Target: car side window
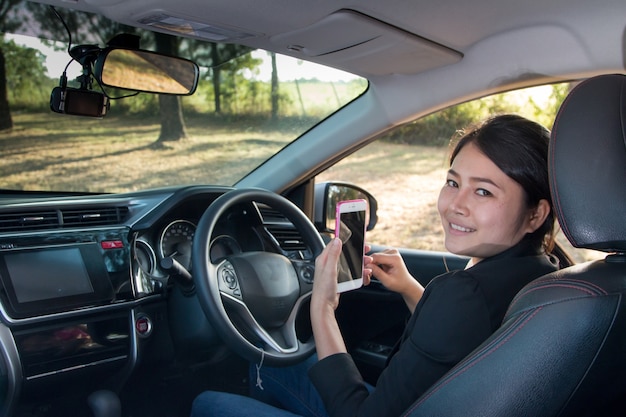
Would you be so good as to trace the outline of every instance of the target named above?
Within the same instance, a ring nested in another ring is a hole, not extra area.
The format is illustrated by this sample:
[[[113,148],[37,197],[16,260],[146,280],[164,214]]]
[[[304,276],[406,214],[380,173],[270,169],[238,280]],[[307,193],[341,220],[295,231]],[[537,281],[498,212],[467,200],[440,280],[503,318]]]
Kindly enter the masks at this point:
[[[399,126],[385,133],[375,141],[341,161],[318,176],[317,181],[344,181],[353,183],[372,193],[378,201],[378,222],[375,228],[367,233],[366,240],[372,244],[435,251],[445,251],[440,221],[436,206],[439,191],[444,184],[448,167],[449,142],[459,130],[492,114],[499,113],[517,113],[550,128],[562,100],[572,86],[566,83],[537,87],[491,96],[449,108],[407,124]],[[573,248],[558,227],[557,240],[575,262],[583,262],[605,256],[600,252]],[[367,172],[353,169],[364,164],[368,167]]]

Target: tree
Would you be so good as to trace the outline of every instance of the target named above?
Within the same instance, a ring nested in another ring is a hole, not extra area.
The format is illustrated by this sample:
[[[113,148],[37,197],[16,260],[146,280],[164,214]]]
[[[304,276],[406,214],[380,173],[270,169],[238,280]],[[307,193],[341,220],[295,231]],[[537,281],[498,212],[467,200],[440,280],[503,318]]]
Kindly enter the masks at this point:
[[[277,119],[279,107],[279,87],[277,65],[276,58],[276,54],[272,52],[270,55],[271,57],[272,74],[271,75],[271,117],[272,121],[276,121]]]
[[[240,57],[249,53],[253,48],[240,45],[232,44],[224,44],[188,39],[184,39],[179,48],[180,53],[185,54],[191,59],[200,65],[212,69],[207,74],[211,77],[211,81],[214,95],[213,99],[214,105],[214,110],[216,114],[221,114],[223,110],[223,74],[237,72],[240,68],[249,67],[249,59],[236,60]]]
[[[247,77],[250,73],[254,73],[263,60],[253,57],[251,53],[247,53],[242,55],[238,55],[224,62],[220,66],[220,80],[221,80],[219,93],[221,106],[222,110],[226,109],[232,111],[242,111],[244,106],[251,103],[253,108],[255,99],[259,91],[258,86]],[[224,50],[228,53],[228,47]],[[244,100],[247,95],[248,101]]]
[[[4,50],[5,49],[0,47],[0,131],[10,129],[14,126],[13,125],[8,99],[7,88],[6,60]],[[21,0],[0,0],[0,31],[5,32],[17,29],[21,26],[21,21],[15,18],[11,13],[18,4],[21,3]]]
[[[161,130],[156,143],[161,143],[167,141],[175,141],[183,139],[187,137],[183,116],[181,102],[179,96],[159,94]],[[155,32],[154,35],[156,43],[156,48],[158,52],[170,55],[178,55],[178,42],[177,38],[160,33]]]
[[[221,88],[220,90],[221,82],[221,69],[219,65],[215,65],[212,69],[212,81],[214,93],[214,110],[216,114],[221,114]],[[218,45],[212,42],[211,49],[211,58],[212,62],[220,62],[219,51]]]
[[[46,76],[44,64],[45,56],[38,50],[31,48],[17,45],[13,40],[7,41],[0,37],[0,48],[3,52],[5,58],[6,80],[6,95],[14,108],[17,107],[45,108],[48,103],[48,95],[42,92],[48,87],[52,88],[52,80]]]
[[[118,33],[138,33],[136,29],[113,22],[102,16],[73,11],[60,10],[56,12],[62,17],[63,21],[57,17],[51,8],[45,5],[29,3],[26,7],[21,7],[20,12],[15,14],[30,22],[31,26],[39,28],[41,36],[50,39],[67,39],[68,47],[80,44],[93,44],[104,45]],[[221,71],[227,71],[231,74],[237,73],[240,68],[249,68],[253,63],[251,59],[233,60],[250,51],[252,48],[228,44],[217,44],[189,39],[181,39],[158,33],[143,32],[142,48],[147,49],[154,47],[159,52],[171,55],[184,55],[202,65],[213,69],[213,83],[215,94],[215,108],[218,113],[222,111],[222,82]],[[178,140],[186,136],[180,97],[161,95],[159,101],[161,120],[161,132],[156,142]],[[7,3],[18,4],[20,0],[0,0],[0,5]],[[63,23],[68,26],[70,34]]]
[[[131,27],[114,22],[102,16],[79,12],[58,12],[70,31],[69,35],[63,22],[52,14],[50,8],[42,5],[29,5],[29,9],[36,20],[40,22],[47,22],[42,27],[42,32],[46,32],[54,39],[62,39],[71,37],[74,44],[91,44],[106,45],[112,38],[121,33],[136,34],[136,29]],[[184,138],[186,134],[180,101],[177,96],[159,95],[159,103],[161,119],[161,131],[156,143],[177,140]],[[159,33],[154,33],[154,36],[146,36],[142,39],[143,49],[151,44],[156,46],[157,52],[173,55],[178,55],[178,43],[176,38]]]
[[[6,77],[6,67],[5,56],[2,48],[0,48],[0,131],[5,130],[11,129],[13,126],[9,103],[8,101]]]

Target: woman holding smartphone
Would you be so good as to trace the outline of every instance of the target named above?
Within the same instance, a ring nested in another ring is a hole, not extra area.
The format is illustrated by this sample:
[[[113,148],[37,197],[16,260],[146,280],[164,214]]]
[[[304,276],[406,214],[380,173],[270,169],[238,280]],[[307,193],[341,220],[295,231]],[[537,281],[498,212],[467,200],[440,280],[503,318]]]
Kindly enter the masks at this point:
[[[462,136],[451,152],[449,172],[437,202],[445,237],[445,246],[450,252],[471,258],[465,269],[446,273],[434,278],[425,289],[411,276],[397,250],[390,250],[365,257],[364,285],[374,275],[389,289],[401,294],[412,314],[404,333],[374,388],[365,383],[347,351],[335,315],[339,300],[337,289],[337,271],[342,241],[334,238],[317,258],[311,305],[311,319],[317,351],[316,363],[278,369],[270,368],[262,378],[271,389],[262,392],[264,400],[282,407],[278,409],[250,398],[221,393],[202,393],[194,403],[193,416],[209,415],[232,416],[370,416],[375,417],[398,416],[436,381],[487,338],[498,328],[513,297],[525,285],[534,279],[557,269],[557,262],[548,255],[553,245],[554,216],[552,212],[547,169],[549,132],[540,125],[516,115],[501,115],[489,119]]]

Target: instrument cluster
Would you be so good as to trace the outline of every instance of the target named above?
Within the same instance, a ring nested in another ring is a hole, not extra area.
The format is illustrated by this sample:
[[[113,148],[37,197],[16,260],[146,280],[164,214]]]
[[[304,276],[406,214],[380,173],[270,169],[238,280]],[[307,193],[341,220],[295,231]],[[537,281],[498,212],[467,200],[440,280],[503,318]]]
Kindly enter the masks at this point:
[[[183,210],[179,210],[158,223],[154,230],[149,230],[136,234],[133,247],[133,274],[139,295],[148,295],[158,291],[166,285],[173,272],[167,268],[173,264],[182,267],[184,271],[193,276],[192,265],[193,243],[197,228],[198,219],[180,215],[181,212],[190,212]],[[229,256],[247,251],[258,250],[263,250],[262,240],[257,232],[256,227],[259,223],[258,215],[255,210],[239,208],[220,219],[210,243],[209,258],[212,263],[217,263]]]

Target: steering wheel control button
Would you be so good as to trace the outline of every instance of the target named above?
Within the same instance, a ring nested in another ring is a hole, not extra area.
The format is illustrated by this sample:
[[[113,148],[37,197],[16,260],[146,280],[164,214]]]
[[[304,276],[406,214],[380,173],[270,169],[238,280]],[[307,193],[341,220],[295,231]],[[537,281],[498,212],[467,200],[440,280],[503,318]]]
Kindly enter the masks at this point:
[[[314,272],[314,268],[309,265],[305,265],[300,271],[301,277],[305,282],[309,283],[313,283]]]
[[[222,272],[222,277],[228,288],[232,290],[232,289],[236,288],[237,284],[233,272],[228,269],[224,269]]]
[[[220,268],[218,273],[219,281],[219,285],[220,289],[226,293],[234,296],[241,299],[241,292],[235,271],[233,265],[229,262],[225,262]]]

